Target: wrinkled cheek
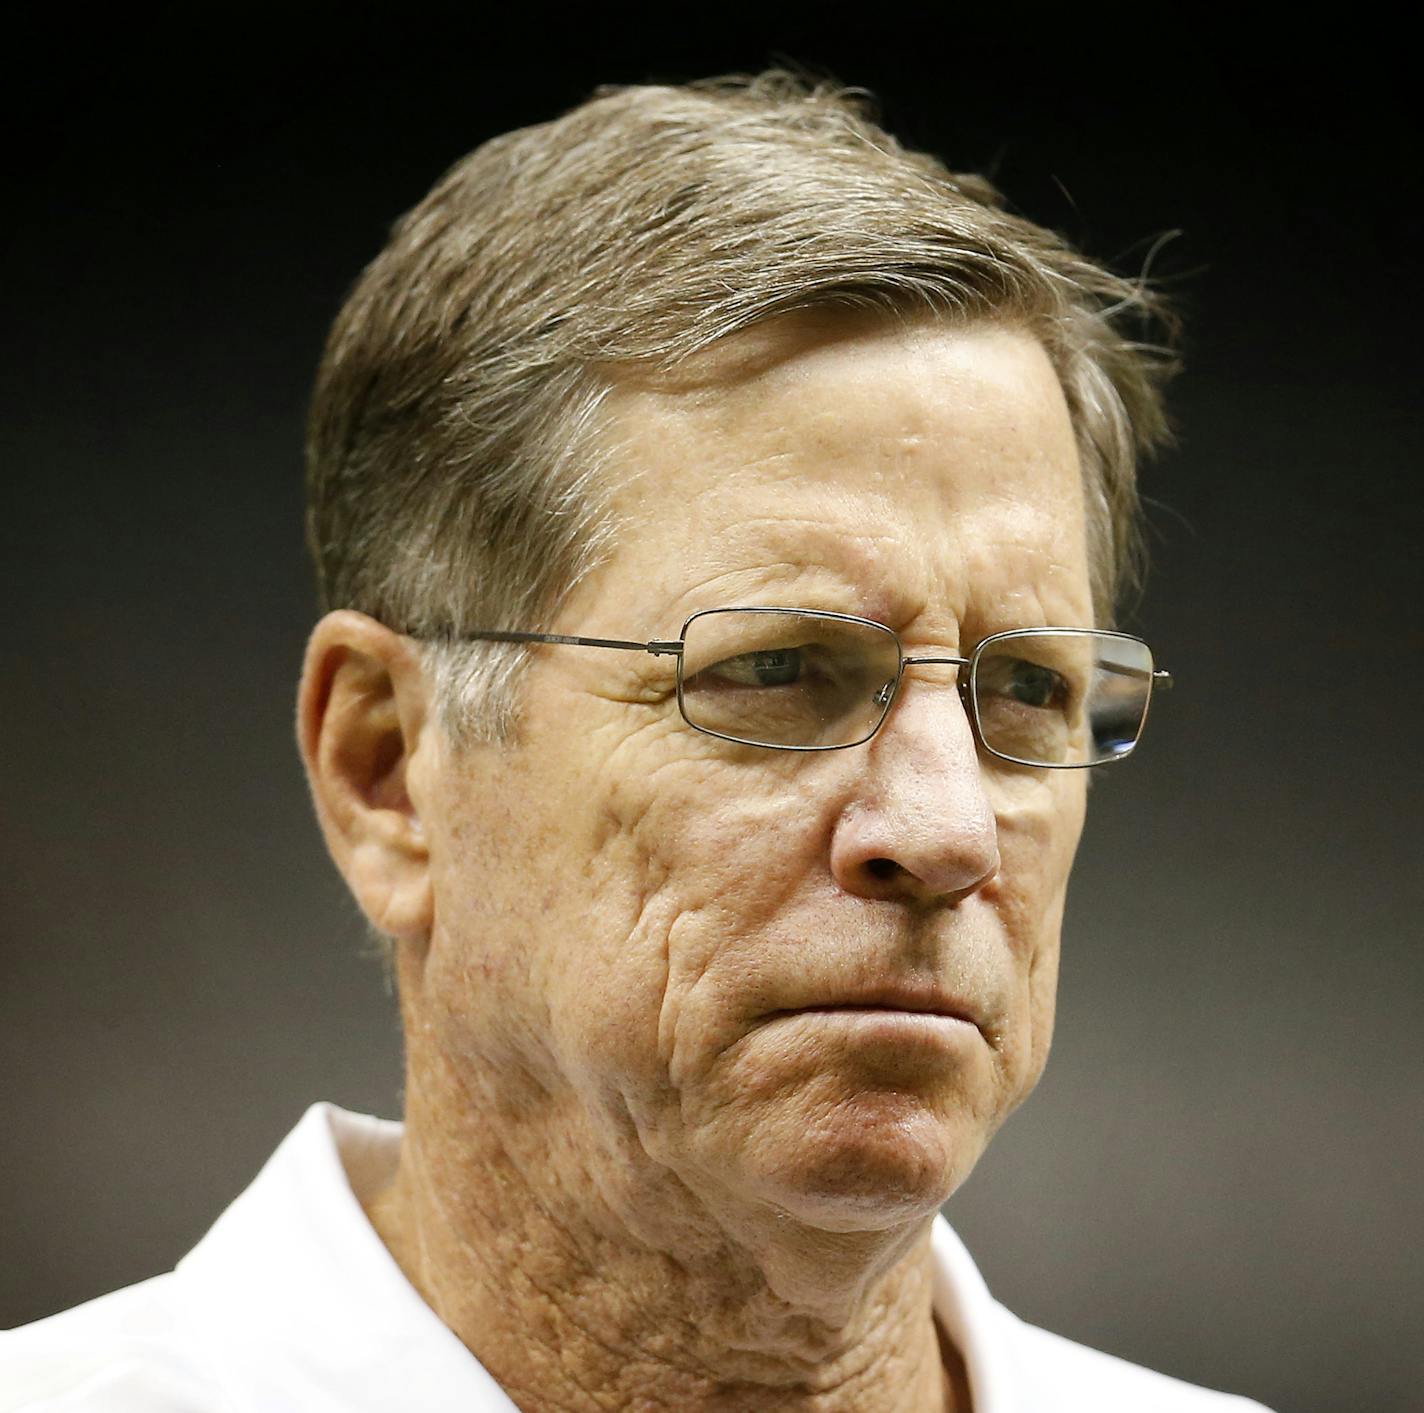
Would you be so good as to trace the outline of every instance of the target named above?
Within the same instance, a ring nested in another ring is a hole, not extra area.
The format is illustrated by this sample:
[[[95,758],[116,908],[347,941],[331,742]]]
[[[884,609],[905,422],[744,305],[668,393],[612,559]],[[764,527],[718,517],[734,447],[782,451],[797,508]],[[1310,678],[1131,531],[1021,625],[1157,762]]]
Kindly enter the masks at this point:
[[[638,1114],[641,1123],[670,1099],[668,1068],[683,998],[694,989],[712,961],[720,929],[712,919],[723,912],[725,889],[707,865],[718,853],[703,836],[718,829],[715,811],[689,809],[685,782],[666,771],[655,777],[613,787],[599,805],[575,878],[557,885],[581,899],[579,914],[566,914],[562,922],[563,953],[550,959],[543,982],[553,1005],[553,1030],[564,1068],[591,1106]]]
[[[1011,900],[1018,915],[1010,920],[1010,935],[1020,939],[1012,958],[1011,1003],[1007,1011],[1002,1040],[1004,1106],[1006,1115],[1032,1092],[1044,1069],[1053,1034],[1062,913],[1062,896],[1043,901],[1024,897]]]
[[[1059,948],[1056,933],[1052,945],[1044,948],[1030,976],[1028,1004],[1030,1023],[1030,1038],[1028,1062],[1023,1084],[1016,1102],[1022,1102],[1037,1084],[1046,1064],[1051,1046],[1055,1022]]]
[[[717,772],[694,773],[688,793],[660,796],[631,826],[650,881],[632,926],[664,959],[665,988],[659,1020],[659,1051],[670,1066],[676,1054],[689,1055],[722,1017],[727,1024],[758,1001],[757,970],[775,961],[783,923],[816,867],[825,868],[816,843],[818,809],[796,788],[769,788],[764,772],[741,772],[727,766]]]
[[[1044,1069],[1052,1039],[1061,933],[1068,878],[1080,829],[1071,812],[1055,811],[1018,820],[1019,828],[1000,832],[1004,863],[995,901],[1003,937],[1008,941],[1011,1001],[1005,1012],[1001,1039],[1003,1107],[1006,1115],[1032,1092]]]
[[[618,1105],[624,1092],[656,1083],[657,1017],[668,983],[667,929],[672,916],[664,867],[632,830],[608,831],[583,863],[580,880],[570,885],[583,897],[580,914],[564,917],[558,951],[551,958],[542,983],[552,1005],[552,1029],[566,1072],[591,1101]]]

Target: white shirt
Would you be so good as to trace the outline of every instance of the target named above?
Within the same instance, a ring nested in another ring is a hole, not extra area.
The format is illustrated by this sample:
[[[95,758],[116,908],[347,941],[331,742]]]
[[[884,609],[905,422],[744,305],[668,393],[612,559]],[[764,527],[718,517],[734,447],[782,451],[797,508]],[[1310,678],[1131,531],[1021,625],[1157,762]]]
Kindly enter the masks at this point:
[[[312,1107],[247,1189],[175,1270],[0,1336],[0,1413],[412,1413],[516,1413],[515,1404],[409,1284],[364,1214],[360,1200],[379,1190],[393,1175],[401,1125],[319,1104]],[[933,1229],[934,1313],[965,1359],[975,1413],[1264,1413],[1259,1404],[1190,1386],[1024,1324],[992,1298],[966,1249],[941,1216]]]

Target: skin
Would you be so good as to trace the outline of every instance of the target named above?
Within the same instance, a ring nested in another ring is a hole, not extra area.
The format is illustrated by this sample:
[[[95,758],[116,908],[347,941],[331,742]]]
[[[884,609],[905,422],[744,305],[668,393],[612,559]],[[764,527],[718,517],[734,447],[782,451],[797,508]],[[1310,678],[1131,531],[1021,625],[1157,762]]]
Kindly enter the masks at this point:
[[[416,645],[357,613],[336,612],[314,630],[301,691],[300,737],[331,853],[371,921],[395,938],[408,1057],[406,1130],[397,1175],[369,1213],[409,1279],[524,1409],[968,1409],[962,1363],[931,1318],[928,1232],[936,1210],[967,1176],[994,1130],[1035,1085],[1050,1047],[1061,915],[1085,806],[1085,773],[1004,766],[978,754],[949,665],[913,668],[880,734],[860,748],[806,755],[735,746],[691,731],[677,713],[673,659],[564,646],[534,650],[514,743],[455,749],[437,726]],[[910,655],[955,654],[1010,626],[1092,625],[1080,471],[1067,409],[1046,355],[1028,334],[998,325],[880,325],[789,320],[735,340],[680,387],[621,384],[607,406],[628,524],[615,555],[568,598],[554,623],[502,625],[601,636],[669,639],[697,608],[766,604],[860,613],[897,629]]]

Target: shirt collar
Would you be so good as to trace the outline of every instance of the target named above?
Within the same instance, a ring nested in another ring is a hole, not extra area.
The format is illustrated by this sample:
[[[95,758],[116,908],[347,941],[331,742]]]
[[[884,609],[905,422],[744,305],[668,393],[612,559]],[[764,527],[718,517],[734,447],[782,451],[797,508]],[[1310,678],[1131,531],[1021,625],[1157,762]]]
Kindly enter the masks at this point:
[[[402,1126],[318,1103],[308,1110],[252,1183],[176,1270],[181,1314],[237,1408],[275,1413],[385,1413],[392,1407],[417,1407],[424,1413],[517,1413],[516,1406],[411,1286],[365,1216],[360,1198],[373,1196],[394,1173]],[[997,1326],[1003,1316],[964,1246],[941,1215],[932,1227],[933,1299],[936,1318],[964,1356],[975,1413],[1001,1413],[1010,1408],[1010,1376]]]
[[[974,1413],[1008,1413],[1015,1407],[1013,1370],[1004,1336],[1003,1322],[1008,1316],[989,1291],[967,1248],[942,1214],[936,1216],[932,1229],[932,1304],[937,1321],[964,1357]]]
[[[274,1413],[384,1413],[393,1408],[419,1408],[424,1413],[518,1413],[514,1404],[407,1281],[362,1210],[358,1194],[373,1195],[394,1171],[401,1125],[319,1104],[310,1108],[252,1183],[176,1270],[186,1316],[238,1408]]]

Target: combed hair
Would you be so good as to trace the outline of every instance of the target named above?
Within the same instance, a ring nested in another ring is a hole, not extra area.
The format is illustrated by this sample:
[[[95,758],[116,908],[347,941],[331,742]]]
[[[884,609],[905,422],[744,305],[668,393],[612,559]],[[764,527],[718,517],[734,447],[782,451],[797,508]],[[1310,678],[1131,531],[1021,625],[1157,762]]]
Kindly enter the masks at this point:
[[[394,229],[390,242],[361,275],[333,327],[316,381],[308,431],[308,533],[323,608],[351,607],[424,639],[444,724],[456,739],[501,739],[513,727],[519,647],[457,643],[460,632],[480,628],[546,629],[562,600],[616,545],[608,448],[599,442],[600,405],[621,369],[665,375],[726,337],[791,311],[838,309],[900,317],[928,311],[952,321],[998,320],[1028,328],[1048,351],[1063,388],[1082,458],[1095,612],[1102,625],[1139,569],[1137,459],[1167,436],[1160,386],[1171,370],[1171,317],[1143,280],[1124,279],[1079,254],[1053,233],[1007,211],[991,183],[904,148],[873,120],[864,94],[775,72],[684,85],[609,88],[556,121],[497,136],[457,163]]]

